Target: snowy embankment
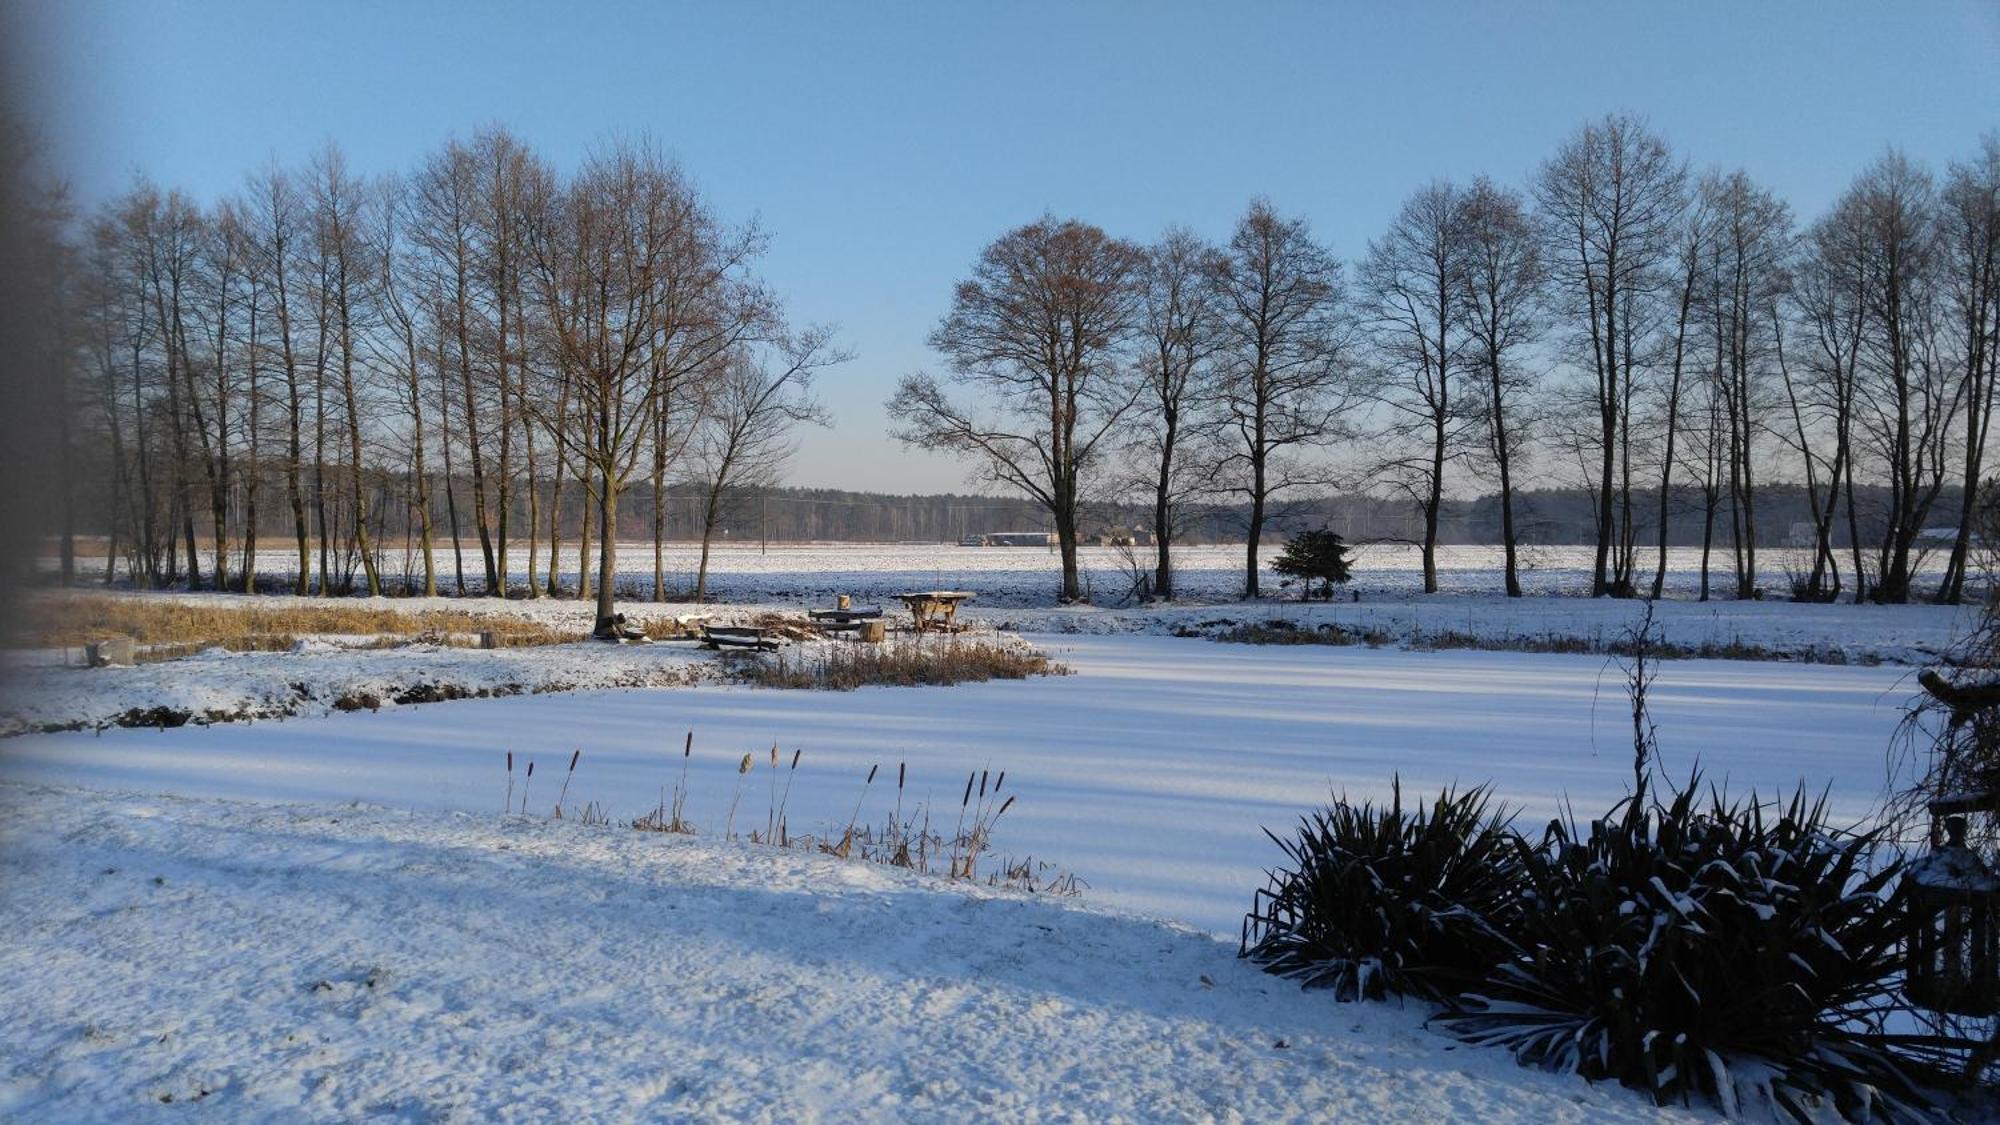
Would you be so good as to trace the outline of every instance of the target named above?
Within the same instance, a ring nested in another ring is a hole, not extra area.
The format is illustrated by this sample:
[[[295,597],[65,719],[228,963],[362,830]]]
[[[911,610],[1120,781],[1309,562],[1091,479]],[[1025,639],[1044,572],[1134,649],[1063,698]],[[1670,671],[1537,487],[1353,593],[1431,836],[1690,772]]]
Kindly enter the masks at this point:
[[[485,651],[418,643],[391,649],[354,649],[331,643],[304,642],[291,652],[237,652],[214,649],[175,660],[124,667],[88,668],[62,662],[64,654],[48,652],[6,653],[6,680],[0,683],[0,737],[39,730],[92,729],[113,726],[163,727],[284,717],[452,700],[605,688],[681,686],[718,675],[716,663],[686,644],[628,647],[589,643]]]
[[[9,864],[0,904],[0,1117],[42,1121],[110,1121],[189,1102],[222,1119],[346,1120],[381,1115],[404,1119],[953,1119],[1654,1121],[1692,1116],[1653,1108],[1628,1091],[1519,1069],[1505,1053],[1461,1047],[1422,1029],[1421,1009],[1333,1003],[1236,962],[1231,945],[1177,926],[1062,902],[1032,900],[826,857],[522,818],[125,796],[0,785],[0,844]]]
[[[1418,596],[1311,603],[1269,601],[1102,610],[1089,606],[981,611],[971,618],[996,628],[1036,633],[1143,633],[1220,637],[1238,628],[1283,622],[1302,630],[1341,629],[1346,643],[1407,647],[1608,653],[1629,642],[1645,620],[1646,604],[1640,601],[1552,596],[1513,599],[1489,596]],[[1978,610],[1970,606],[1859,606],[1760,601],[1699,602],[1663,599],[1653,603],[1652,637],[1686,654],[1729,659],[1921,665],[1943,659],[1976,623]]]

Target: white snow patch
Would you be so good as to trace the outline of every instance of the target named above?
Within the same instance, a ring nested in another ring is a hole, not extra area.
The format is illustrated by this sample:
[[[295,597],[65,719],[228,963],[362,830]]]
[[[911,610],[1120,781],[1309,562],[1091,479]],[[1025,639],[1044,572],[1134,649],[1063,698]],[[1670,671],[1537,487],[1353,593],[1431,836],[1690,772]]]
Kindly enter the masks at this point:
[[[960,887],[821,857],[512,817],[120,796],[0,785],[0,838],[11,868],[0,893],[0,1117],[44,1121],[109,1121],[188,1104],[225,1119],[348,1120],[381,1114],[401,1119],[907,1120],[988,1119],[1590,1122],[1694,1119],[1620,1089],[1518,1068],[1506,1053],[1458,1046],[1421,1028],[1421,1009],[1334,1003],[1237,962],[1229,945],[1170,923]]]

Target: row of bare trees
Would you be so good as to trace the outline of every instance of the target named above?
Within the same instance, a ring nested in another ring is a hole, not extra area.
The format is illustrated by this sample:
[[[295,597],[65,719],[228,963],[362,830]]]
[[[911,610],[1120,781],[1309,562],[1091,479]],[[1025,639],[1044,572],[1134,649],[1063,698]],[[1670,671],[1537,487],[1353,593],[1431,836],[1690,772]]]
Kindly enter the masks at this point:
[[[789,328],[777,297],[753,272],[768,240],[759,229],[725,224],[678,166],[645,142],[609,144],[563,176],[510,133],[496,129],[444,144],[407,175],[364,179],[330,145],[304,168],[269,167],[211,206],[143,181],[89,215],[59,220],[65,250],[50,277],[70,317],[65,455],[102,500],[92,524],[109,534],[107,579],[254,591],[259,588],[259,529],[283,512],[285,573],[294,592],[384,591],[388,539],[415,561],[414,592],[479,592],[527,595],[560,594],[565,530],[575,530],[575,593],[611,617],[621,494],[648,477],[655,502],[653,597],[665,598],[665,499],[670,481],[701,480],[708,489],[703,545],[720,525],[723,497],[774,476],[788,451],[791,427],[823,417],[811,391],[815,373],[844,359],[827,328]],[[64,535],[63,578],[72,578],[72,544]]]
[[[1258,543],[1276,506],[1319,489],[1368,488],[1405,495],[1421,518],[1425,590],[1436,590],[1440,510],[1450,495],[1498,488],[1507,593],[1521,594],[1515,495],[1523,474],[1588,486],[1595,496],[1593,595],[1659,595],[1665,583],[1670,506],[1692,496],[1702,521],[1702,597],[1714,556],[1725,553],[1735,597],[1757,596],[1769,574],[1755,520],[1759,482],[1801,482],[1811,503],[1810,562],[1790,577],[1795,598],[1906,601],[1936,525],[1952,527],[1935,598],[1963,596],[2000,356],[2000,135],[1938,177],[1894,150],[1869,165],[1826,214],[1802,229],[1785,202],[1741,171],[1696,172],[1641,120],[1616,114],[1579,127],[1520,192],[1488,181],[1429,183],[1413,194],[1350,269],[1298,219],[1255,200],[1222,245],[1178,227],[1141,246],[1079,220],[1046,216],[1007,233],[984,250],[930,339],[949,370],[905,377],[889,406],[906,443],[966,455],[988,478],[1046,506],[1062,545],[1064,598],[1081,596],[1076,550],[1080,506],[1091,498],[1150,499],[1158,545],[1152,593],[1172,596],[1174,529],[1193,504],[1231,502],[1247,507],[1244,595],[1259,595]],[[1857,486],[1884,485],[1885,504],[1857,503]]]

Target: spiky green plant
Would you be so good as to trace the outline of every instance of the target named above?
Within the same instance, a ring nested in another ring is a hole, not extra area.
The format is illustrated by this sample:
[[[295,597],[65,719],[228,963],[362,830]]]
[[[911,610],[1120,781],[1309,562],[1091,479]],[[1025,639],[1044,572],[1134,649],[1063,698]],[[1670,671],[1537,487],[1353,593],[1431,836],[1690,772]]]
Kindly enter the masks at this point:
[[[1340,1000],[1373,999],[1400,992],[1439,1000],[1479,979],[1510,947],[1503,933],[1512,927],[1518,907],[1517,855],[1505,810],[1491,809],[1487,787],[1443,792],[1431,805],[1405,810],[1398,779],[1386,807],[1337,799],[1331,806],[1301,818],[1296,834],[1287,840],[1267,831],[1289,863],[1269,873],[1269,886],[1256,892],[1244,925],[1240,955],[1307,987],[1331,989]]]
[[[1877,834],[1830,828],[1825,796],[1809,803],[1802,789],[1783,805],[1731,801],[1718,791],[1699,801],[1699,775],[1662,805],[1644,787],[1587,827],[1555,820],[1538,843],[1516,839],[1523,908],[1513,915],[1514,953],[1436,1022],[1463,1040],[1509,1049],[1524,1063],[1622,1083],[1650,1094],[1657,1102],[1707,1100],[1730,1114],[1755,1104],[1801,1120],[1811,1118],[1825,1099],[1848,1121],[1924,1113],[1922,1083],[1881,1028],[1881,1014],[1895,1007],[1904,914],[1894,896],[1901,864],[1874,862]]]

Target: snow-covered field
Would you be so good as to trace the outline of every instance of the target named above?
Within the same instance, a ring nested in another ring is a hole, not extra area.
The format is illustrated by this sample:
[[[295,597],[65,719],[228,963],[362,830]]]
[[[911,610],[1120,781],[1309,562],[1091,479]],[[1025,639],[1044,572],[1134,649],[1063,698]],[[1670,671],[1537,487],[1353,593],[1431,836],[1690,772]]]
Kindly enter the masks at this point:
[[[168,1112],[208,1120],[1219,1120],[1604,1122],[1677,1119],[1622,1090],[1522,1070],[1498,1052],[1459,1048],[1422,1028],[1420,1009],[1335,1004],[1238,963],[1229,944],[1159,921],[939,884],[889,869],[687,839],[510,818],[317,805],[268,806],[0,786],[0,841],[9,869],[0,894],[0,1117],[23,1121],[112,1121]]]
[[[876,601],[902,591],[946,588],[975,590],[985,606],[1038,606],[1053,603],[1060,587],[1060,556],[1048,548],[974,548],[932,543],[797,543],[769,544],[726,542],[713,547],[709,579],[711,595],[732,602],[825,602],[841,592]],[[1241,592],[1246,557],[1243,543],[1174,547],[1178,597],[1195,602],[1231,600]],[[1354,580],[1350,588],[1369,600],[1422,592],[1421,552],[1412,544],[1380,543],[1353,548]],[[1529,594],[1577,596],[1589,594],[1593,547],[1567,545],[1520,548],[1523,589]],[[1464,545],[1439,548],[1439,591],[1446,595],[1504,595],[1502,551],[1498,546]],[[1093,601],[1112,605],[1131,591],[1133,563],[1150,573],[1153,550],[1080,547],[1079,562]],[[650,542],[620,542],[618,556],[621,593],[649,597],[652,587],[652,550]],[[1699,592],[1701,553],[1698,548],[1672,548],[1668,553],[1666,596],[1692,599]],[[1810,562],[1798,550],[1775,547],[1759,554],[1760,586],[1774,599],[1789,590],[1787,570]],[[665,550],[666,585],[675,592],[693,590],[699,558],[699,544],[671,543]],[[384,558],[385,579],[420,586],[420,560],[396,550]],[[267,550],[259,558],[259,573],[269,578],[296,574],[295,558]],[[1734,591],[1727,555],[1718,551],[1711,560],[1712,591],[1718,598]],[[1261,584],[1267,593],[1280,594],[1280,578],[1268,569],[1281,547],[1269,542],[1260,550]],[[510,581],[518,590],[526,585],[526,543],[515,544],[509,560]],[[577,575],[574,543],[559,560],[565,586],[575,587]],[[451,591],[453,570],[449,549],[438,553],[440,589]],[[1943,561],[1933,553],[1921,562],[1919,576],[1934,575]],[[466,556],[468,579],[478,587],[476,543]],[[1641,551],[1641,570],[1649,580],[1655,554]],[[101,560],[84,560],[84,571],[101,566]]]

